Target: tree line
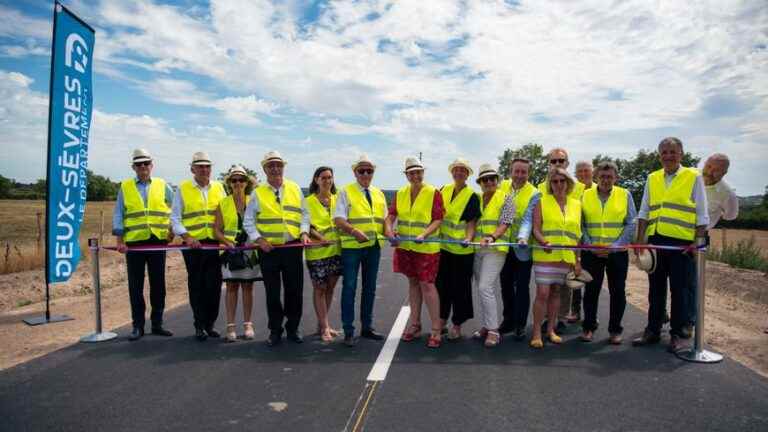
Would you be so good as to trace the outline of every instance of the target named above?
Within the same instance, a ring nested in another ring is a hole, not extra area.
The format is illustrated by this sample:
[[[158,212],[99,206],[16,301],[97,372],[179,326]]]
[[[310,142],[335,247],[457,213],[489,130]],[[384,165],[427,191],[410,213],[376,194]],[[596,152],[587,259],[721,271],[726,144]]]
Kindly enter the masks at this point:
[[[45,199],[47,187],[45,179],[39,179],[33,183],[21,183],[0,174],[0,199],[25,199],[36,200]],[[120,182],[113,182],[110,178],[95,174],[90,170],[86,170],[87,176],[87,201],[111,201],[116,199],[117,193],[120,186]]]

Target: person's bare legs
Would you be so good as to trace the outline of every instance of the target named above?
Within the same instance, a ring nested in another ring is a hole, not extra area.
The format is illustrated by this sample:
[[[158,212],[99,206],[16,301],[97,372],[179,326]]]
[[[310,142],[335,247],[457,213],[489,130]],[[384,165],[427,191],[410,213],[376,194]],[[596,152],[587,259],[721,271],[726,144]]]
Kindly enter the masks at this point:
[[[253,305],[253,282],[242,282],[241,284],[243,305],[243,322],[251,322],[252,313]]]
[[[232,282],[228,281],[226,284],[226,298],[225,305],[227,322],[226,327],[225,340],[232,342],[236,340],[235,325],[235,317],[238,299],[238,293],[240,286],[240,282]]]
[[[547,327],[547,335],[555,333],[556,328],[558,320],[559,309],[561,304],[560,291],[563,288],[558,285],[550,285],[550,295],[548,300],[547,309],[548,324]]]
[[[545,315],[548,311],[548,304],[551,296],[550,291],[550,286],[537,284],[536,287],[536,297],[534,301],[533,310],[532,340],[542,339],[541,326]]]
[[[443,325],[443,323],[440,317],[440,305],[438,292],[434,283],[426,282],[419,282],[420,288],[420,293],[423,300],[426,305],[431,322],[432,336],[435,337],[440,337]]]
[[[412,277],[408,277],[409,287],[409,304],[411,309],[410,314],[410,324],[411,326],[415,325],[420,326],[421,322],[421,312],[422,296],[420,284],[417,278]]]
[[[339,277],[338,275],[334,275],[329,277],[326,285],[325,293],[326,309],[326,322],[328,325],[328,330],[333,337],[338,336],[338,332],[331,327],[327,318],[330,312],[333,300],[335,288],[337,284]]]
[[[312,281],[313,289],[313,302],[317,318],[318,327],[318,331],[322,339],[325,341],[330,337],[327,314],[328,306],[326,299],[326,293],[327,287],[326,283],[320,282]]]

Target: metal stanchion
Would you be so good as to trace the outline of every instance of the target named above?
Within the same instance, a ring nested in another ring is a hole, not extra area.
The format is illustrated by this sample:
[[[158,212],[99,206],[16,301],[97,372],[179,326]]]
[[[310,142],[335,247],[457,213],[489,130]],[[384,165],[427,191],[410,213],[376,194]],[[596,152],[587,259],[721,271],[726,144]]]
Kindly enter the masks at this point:
[[[91,238],[88,242],[91,253],[92,271],[92,277],[94,290],[95,308],[95,332],[81,338],[80,342],[100,342],[110,340],[116,338],[118,334],[111,332],[102,332],[101,300],[100,280],[99,261],[99,241],[95,238]]]
[[[696,294],[697,312],[695,327],[695,335],[693,348],[679,351],[675,354],[681,359],[688,361],[700,363],[714,363],[722,361],[723,357],[721,354],[703,349],[703,343],[705,304],[706,264],[706,254],[704,249],[699,249],[696,254],[697,260],[697,290]],[[706,245],[706,238],[699,238],[696,245],[701,248]]]

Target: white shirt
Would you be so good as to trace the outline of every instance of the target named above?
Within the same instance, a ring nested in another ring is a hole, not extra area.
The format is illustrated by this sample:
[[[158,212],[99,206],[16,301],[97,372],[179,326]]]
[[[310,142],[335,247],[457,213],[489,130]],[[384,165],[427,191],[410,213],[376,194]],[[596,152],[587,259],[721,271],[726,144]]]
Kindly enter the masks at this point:
[[[342,188],[338,193],[336,207],[334,213],[334,218],[342,218],[346,220],[348,219],[349,212],[350,206],[349,199],[347,196],[345,188]],[[363,195],[365,195],[365,189],[359,183],[355,182],[354,184]],[[383,213],[384,214],[378,215],[382,218],[386,218],[387,213],[386,197]]]
[[[170,220],[174,234],[180,236],[188,232],[187,231],[182,222],[182,215],[184,204],[181,191],[179,185],[179,189],[174,196]],[[202,194],[207,209],[208,192],[210,188],[211,182],[204,186],[199,185],[193,178],[192,183]]]
[[[262,236],[256,227],[256,221],[258,213],[260,213],[260,208],[258,196],[255,190],[251,194],[249,202],[246,208],[243,220],[243,228],[248,235],[250,242],[254,242]],[[300,233],[309,233],[310,218],[305,199],[300,189],[299,194],[301,197],[301,220]],[[285,183],[284,181],[278,189],[267,183],[268,187],[279,196],[281,201],[285,195]],[[284,240],[289,241],[296,240],[286,231],[284,234]]]
[[[692,193],[691,199],[695,202],[696,208],[696,226],[705,226],[709,224],[709,219],[707,199],[701,174],[697,174]],[[646,181],[642,198],[640,210],[638,214],[638,219],[648,220],[650,211],[649,199],[648,181]],[[671,174],[664,173],[665,186],[669,186],[679,171],[681,167],[680,165],[677,170]]]
[[[713,229],[721,217],[725,220],[733,220],[738,217],[739,207],[739,202],[734,190],[723,180],[713,185],[705,187],[708,204],[709,223],[707,229]]]

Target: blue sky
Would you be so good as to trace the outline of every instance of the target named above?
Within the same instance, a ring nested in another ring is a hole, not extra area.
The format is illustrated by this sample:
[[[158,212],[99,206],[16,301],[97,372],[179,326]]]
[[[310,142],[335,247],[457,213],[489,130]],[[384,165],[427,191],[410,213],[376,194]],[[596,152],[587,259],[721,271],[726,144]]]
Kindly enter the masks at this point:
[[[89,165],[95,172],[116,179],[130,175],[129,158],[132,148],[145,147],[156,156],[155,174],[177,182],[189,175],[188,164],[193,151],[208,150],[219,172],[236,162],[256,169],[265,151],[278,149],[288,161],[287,175],[304,186],[318,164],[334,166],[339,184],[352,180],[349,164],[363,151],[379,165],[374,182],[389,189],[406,183],[402,171],[405,158],[422,152],[430,183],[448,183],[447,164],[460,155],[473,163],[496,162],[503,149],[537,141],[546,148],[565,147],[573,160],[590,159],[598,153],[627,158],[641,149],[653,149],[664,136],[680,136],[688,150],[703,158],[718,150],[732,156],[731,171],[727,178],[739,195],[762,194],[768,179],[768,31],[768,5],[764,0],[707,2],[589,1],[310,1],[306,0],[114,1],[69,0],[63,3],[97,29],[94,66],[94,118]],[[44,176],[52,1],[0,1],[0,146],[3,150],[0,175],[30,182]]]

